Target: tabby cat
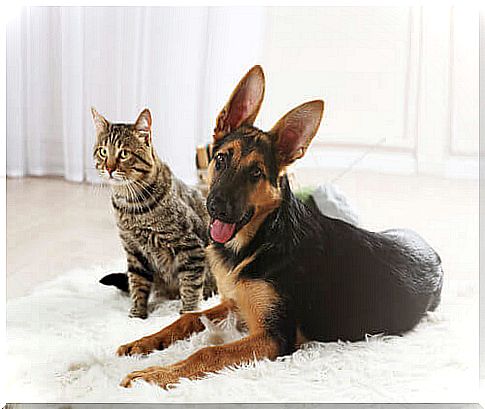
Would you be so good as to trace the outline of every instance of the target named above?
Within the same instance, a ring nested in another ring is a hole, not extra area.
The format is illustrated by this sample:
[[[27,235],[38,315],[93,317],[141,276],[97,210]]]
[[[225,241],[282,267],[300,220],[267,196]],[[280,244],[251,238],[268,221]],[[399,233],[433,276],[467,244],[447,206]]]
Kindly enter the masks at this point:
[[[180,297],[182,302],[181,312],[196,310],[202,297],[207,297],[216,291],[215,280],[206,265],[204,249],[208,242],[207,229],[209,221],[202,195],[197,191],[188,187],[174,176],[168,166],[158,158],[152,142],[151,115],[148,109],[142,111],[134,124],[110,123],[92,107],[92,113],[96,129],[96,140],[93,155],[96,168],[103,179],[109,183],[112,189],[112,202],[122,243],[127,256],[127,274],[111,274],[100,280],[103,284],[114,285],[123,290],[129,291],[132,301],[130,317],[146,318],[148,299],[153,285],[157,295],[172,299]]]

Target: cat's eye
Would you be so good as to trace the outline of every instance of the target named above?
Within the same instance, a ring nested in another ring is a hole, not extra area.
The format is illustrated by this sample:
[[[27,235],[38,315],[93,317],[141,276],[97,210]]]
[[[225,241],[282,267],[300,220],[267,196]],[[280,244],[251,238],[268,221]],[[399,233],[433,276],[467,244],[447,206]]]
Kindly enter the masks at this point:
[[[126,159],[130,156],[130,152],[128,150],[124,149],[122,149],[119,154],[121,159]]]
[[[214,159],[215,159],[215,167],[217,171],[224,169],[226,165],[226,155],[222,153],[220,153],[216,155]]]
[[[106,158],[107,154],[107,149],[105,147],[101,147],[98,149],[98,153],[101,158]]]

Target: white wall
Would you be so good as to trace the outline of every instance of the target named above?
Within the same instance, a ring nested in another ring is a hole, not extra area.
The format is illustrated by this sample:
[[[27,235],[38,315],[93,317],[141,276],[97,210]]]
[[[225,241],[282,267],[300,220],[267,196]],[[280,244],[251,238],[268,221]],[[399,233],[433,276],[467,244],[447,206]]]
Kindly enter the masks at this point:
[[[269,126],[291,107],[307,99],[322,98],[326,101],[324,120],[316,140],[301,166],[345,167],[378,144],[356,167],[395,173],[419,173],[453,177],[477,177],[478,170],[478,10],[455,7],[346,7],[299,8],[270,8],[266,38],[264,63],[268,84],[267,95],[261,118],[265,125]]]
[[[345,168],[357,162],[356,167],[391,173],[426,174],[449,177],[477,177],[478,170],[478,11],[456,7],[256,7],[146,8],[140,7],[26,8],[7,26],[7,172],[8,176],[62,174],[71,180],[92,180],[91,147],[94,136],[88,107],[94,105],[111,120],[131,121],[144,106],[150,107],[154,117],[155,144],[160,154],[181,178],[195,181],[194,150],[196,144],[210,141],[216,116],[240,77],[254,64],[261,63],[266,73],[267,85],[265,101],[256,124],[267,130],[288,110],[307,99],[322,98],[326,101],[324,119],[317,137],[307,155],[298,165],[325,168]]]

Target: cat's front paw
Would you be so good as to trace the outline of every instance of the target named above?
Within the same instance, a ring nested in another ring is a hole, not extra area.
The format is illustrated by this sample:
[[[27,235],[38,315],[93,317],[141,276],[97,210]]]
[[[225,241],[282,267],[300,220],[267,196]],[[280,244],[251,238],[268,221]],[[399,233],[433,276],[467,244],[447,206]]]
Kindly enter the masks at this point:
[[[183,314],[196,312],[198,309],[198,304],[183,304],[180,309],[179,312],[181,315]]]
[[[131,318],[135,318],[146,319],[148,315],[147,309],[141,309],[137,307],[132,307],[129,312],[129,317]]]

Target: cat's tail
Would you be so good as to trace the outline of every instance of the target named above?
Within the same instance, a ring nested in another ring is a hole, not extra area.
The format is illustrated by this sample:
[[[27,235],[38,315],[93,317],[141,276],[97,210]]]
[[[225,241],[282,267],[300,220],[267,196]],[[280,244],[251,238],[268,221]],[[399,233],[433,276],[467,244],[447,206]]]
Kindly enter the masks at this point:
[[[109,285],[114,286],[121,290],[125,292],[129,292],[129,288],[128,277],[126,273],[113,273],[105,276],[99,280],[99,282],[105,285]]]

